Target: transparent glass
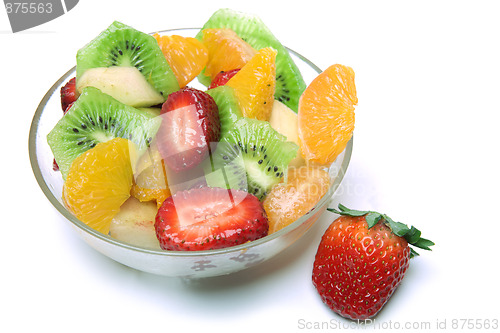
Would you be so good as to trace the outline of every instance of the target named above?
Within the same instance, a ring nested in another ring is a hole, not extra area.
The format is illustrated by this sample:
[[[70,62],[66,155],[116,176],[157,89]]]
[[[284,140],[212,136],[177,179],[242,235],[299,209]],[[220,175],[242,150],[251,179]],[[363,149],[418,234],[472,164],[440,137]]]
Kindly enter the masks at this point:
[[[66,73],[50,88],[41,101],[34,115],[29,134],[29,154],[34,174],[43,192],[55,208],[73,227],[86,243],[109,258],[135,269],[164,276],[198,278],[228,274],[252,267],[267,260],[284,250],[298,239],[313,225],[328,206],[340,184],[347,169],[351,155],[353,142],[349,141],[346,148],[329,169],[331,184],[329,190],[312,210],[288,226],[279,231],[257,240],[237,246],[221,249],[205,251],[169,251],[151,250],[134,246],[117,240],[94,230],[79,220],[66,209],[61,198],[63,182],[60,172],[53,171],[53,156],[46,139],[47,135],[62,115],[59,92],[64,83],[75,75],[75,67]],[[290,54],[302,73],[306,83],[310,83],[321,71],[317,66],[296,52],[289,49]],[[188,28],[159,31],[160,35],[173,35],[194,36],[200,28]],[[196,82],[189,85],[194,87],[202,85]]]

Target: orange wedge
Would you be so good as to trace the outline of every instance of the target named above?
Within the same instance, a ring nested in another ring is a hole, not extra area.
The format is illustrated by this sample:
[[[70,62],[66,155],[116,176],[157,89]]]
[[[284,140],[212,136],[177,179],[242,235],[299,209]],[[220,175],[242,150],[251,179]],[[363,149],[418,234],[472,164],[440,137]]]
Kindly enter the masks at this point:
[[[168,186],[164,163],[155,143],[153,143],[139,159],[137,163],[136,170],[134,176],[134,182],[131,191],[131,195],[142,202],[149,201],[156,201],[157,207],[160,207],[164,200],[172,195]]]
[[[134,149],[133,144],[129,144],[128,140],[121,138],[117,138],[98,144],[93,148],[79,155],[72,163],[63,187],[63,200],[66,206],[76,217],[89,226],[102,233],[108,234],[111,221],[119,210],[121,205],[130,197],[130,191],[133,180],[131,157],[135,155],[134,151],[130,152],[129,149]]]
[[[158,34],[154,34],[154,36],[173,72],[176,77],[180,87],[184,87],[198,75],[199,75],[208,62],[208,50],[201,42],[194,38],[175,35],[169,35],[161,36]]]
[[[328,172],[319,168],[308,166],[303,166],[298,168],[290,168],[288,174],[287,182],[278,184],[274,186],[263,202],[263,206],[266,212],[269,222],[269,233],[275,232],[287,226],[312,209],[316,204],[328,191],[330,184],[330,178]]]
[[[332,65],[313,80],[303,93],[299,101],[298,118],[298,129],[299,141],[302,154],[306,161],[316,164],[325,165],[331,164],[345,148],[353,133],[355,120],[354,107],[358,103],[354,79],[355,75],[353,70],[349,67],[341,65]]]
[[[242,67],[240,71],[229,80],[226,84],[234,89],[235,94],[239,102],[243,116],[250,118],[267,121],[269,118],[273,107],[276,79],[276,68],[275,63],[277,52],[275,49],[269,47],[259,50],[254,56],[246,65]]]
[[[204,74],[213,80],[221,71],[227,71],[242,68],[255,54],[257,51],[237,35],[233,30],[226,28],[215,28],[213,29],[204,29],[203,32],[202,43],[207,47],[209,56],[208,62]]]

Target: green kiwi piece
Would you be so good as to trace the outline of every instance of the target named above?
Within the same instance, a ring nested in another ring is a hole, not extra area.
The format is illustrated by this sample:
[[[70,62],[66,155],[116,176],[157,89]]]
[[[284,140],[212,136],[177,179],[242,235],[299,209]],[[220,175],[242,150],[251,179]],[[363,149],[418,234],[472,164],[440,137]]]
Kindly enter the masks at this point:
[[[152,113],[141,111],[120,102],[108,95],[93,87],[86,87],[82,92],[78,99],[48,134],[47,140],[64,180],[69,170],[72,162],[77,156],[100,143],[119,137],[128,139],[136,144],[139,151],[145,150],[154,137],[161,124],[161,118],[156,116]]]
[[[129,66],[136,67],[143,75],[146,79],[165,99],[172,92],[179,90],[179,84],[171,68],[157,43],[156,39],[152,36],[137,30],[120,22],[116,21],[89,43],[77,52],[77,56],[76,77],[77,81],[87,69],[99,67],[124,66]]]
[[[295,143],[287,142],[285,137],[277,132],[266,122],[242,117],[235,122],[233,128],[222,138],[211,157],[211,165],[205,169],[207,184],[212,187],[219,187],[245,190],[262,200],[269,190],[286,176],[288,165],[292,159],[296,157],[298,147]]]
[[[265,47],[272,47],[278,51],[276,59],[276,78],[275,99],[279,100],[296,112],[298,111],[298,103],[300,96],[305,89],[306,85],[300,71],[294,62],[287,50],[272,33],[259,17],[225,8],[215,12],[204,25],[195,38],[202,40],[202,30],[209,28],[229,28],[236,32],[238,36],[251,45],[254,49],[258,50]],[[200,81],[205,84],[203,81],[204,74],[199,76]]]
[[[206,91],[214,100],[218,106],[220,123],[221,123],[221,132],[220,137],[225,136],[228,131],[233,128],[234,124],[238,119],[242,117],[241,109],[238,100],[235,95],[233,87],[223,85]]]

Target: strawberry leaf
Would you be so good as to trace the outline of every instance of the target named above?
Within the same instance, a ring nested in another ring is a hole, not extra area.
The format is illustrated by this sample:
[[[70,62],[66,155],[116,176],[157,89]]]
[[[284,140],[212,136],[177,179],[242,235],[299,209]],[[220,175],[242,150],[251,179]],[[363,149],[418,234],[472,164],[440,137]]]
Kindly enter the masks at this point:
[[[368,225],[368,229],[372,228],[374,226],[379,222],[382,217],[381,214],[380,214],[376,212],[370,212],[366,214],[365,218]]]
[[[427,239],[421,238],[413,244],[413,245],[426,250],[431,250],[430,247],[431,246],[435,245],[435,243]]]
[[[365,215],[369,213],[369,211],[365,211],[353,210],[346,207],[339,203],[338,208],[340,209],[338,210],[337,210],[333,208],[327,208],[328,211],[341,215],[345,215],[354,217],[361,216]]]
[[[412,244],[417,243],[420,238],[421,233],[419,230],[412,226],[408,233],[405,236],[405,237],[410,244]]]
[[[411,230],[405,224],[398,222],[396,222],[393,220],[388,216],[384,214],[383,216],[385,220],[387,225],[391,228],[392,232],[398,236],[403,237]]]

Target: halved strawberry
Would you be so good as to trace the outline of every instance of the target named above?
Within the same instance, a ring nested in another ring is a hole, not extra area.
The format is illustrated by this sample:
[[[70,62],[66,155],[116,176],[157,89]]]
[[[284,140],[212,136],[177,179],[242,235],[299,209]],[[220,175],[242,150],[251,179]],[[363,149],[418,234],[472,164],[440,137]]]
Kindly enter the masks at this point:
[[[74,77],[71,79],[60,89],[61,105],[63,112],[67,112],[66,111],[71,104],[77,99],[76,86],[76,78]]]
[[[232,70],[219,72],[211,83],[208,89],[212,89],[226,84],[240,69],[234,69]]]
[[[197,165],[209,155],[210,143],[219,141],[220,132],[220,123],[218,109],[217,105],[212,97],[203,91],[192,88],[184,88],[169,95],[161,110],[162,123],[157,135],[158,148],[160,153],[168,166],[176,172],[191,169]]]
[[[255,196],[244,191],[219,188],[203,187],[179,192],[166,199],[157,212],[155,224],[156,234],[162,249],[167,250],[189,251],[217,249],[236,245],[255,240],[267,235],[268,229],[268,221],[261,203]]]

